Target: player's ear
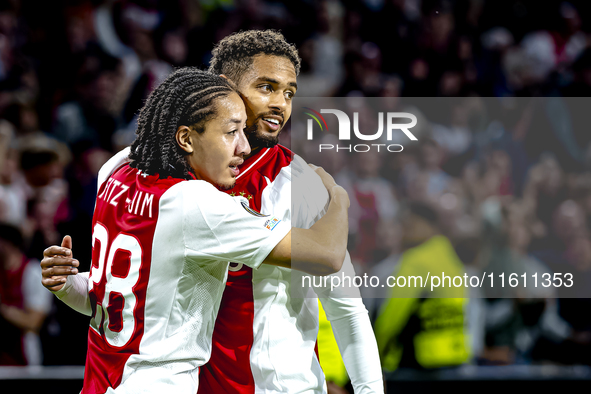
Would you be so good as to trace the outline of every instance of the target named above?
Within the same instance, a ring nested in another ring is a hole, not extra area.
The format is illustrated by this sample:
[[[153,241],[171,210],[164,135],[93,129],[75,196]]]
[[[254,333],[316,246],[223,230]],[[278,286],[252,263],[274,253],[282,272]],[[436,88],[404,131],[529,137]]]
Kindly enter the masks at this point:
[[[180,148],[188,154],[192,153],[194,148],[193,147],[191,137],[191,130],[188,126],[180,125],[177,129],[175,136],[176,141]]]

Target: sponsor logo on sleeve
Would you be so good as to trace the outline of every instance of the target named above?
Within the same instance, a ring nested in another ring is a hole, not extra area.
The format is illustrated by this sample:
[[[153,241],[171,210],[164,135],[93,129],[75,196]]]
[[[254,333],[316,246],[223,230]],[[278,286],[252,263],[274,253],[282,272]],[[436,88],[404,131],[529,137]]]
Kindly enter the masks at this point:
[[[265,228],[266,228],[271,231],[278,225],[281,220],[275,217],[271,217],[273,218],[267,220],[265,223]]]

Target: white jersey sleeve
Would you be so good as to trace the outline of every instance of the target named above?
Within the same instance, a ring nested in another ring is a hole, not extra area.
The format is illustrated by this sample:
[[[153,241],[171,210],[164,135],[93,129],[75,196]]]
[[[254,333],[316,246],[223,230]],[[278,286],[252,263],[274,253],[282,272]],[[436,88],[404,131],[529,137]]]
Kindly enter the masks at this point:
[[[375,393],[383,393],[383,384],[378,349],[367,311],[362,301],[359,291],[355,286],[330,288],[331,280],[326,280],[327,286],[314,287],[333,329],[334,334],[353,387],[356,394]],[[305,162],[302,158],[296,155],[291,165],[292,175],[292,223],[294,227],[309,228],[327,212],[329,201],[329,196],[320,178]],[[353,279],[356,274],[347,251],[341,270],[333,275],[341,277],[345,275]]]
[[[55,296],[71,308],[82,314],[90,316],[92,313],[88,291],[88,284],[89,272],[85,272],[74,275],[67,276],[67,280],[60,290],[53,292]]]
[[[183,215],[181,219],[183,224],[187,257],[197,259],[201,261],[217,261],[221,260],[243,264],[253,268],[258,268],[263,261],[277,244],[292,230],[289,221],[266,215],[261,214],[249,208],[248,200],[243,197],[232,197],[219,191],[209,183],[202,181],[187,181],[178,184],[169,191],[176,188],[182,202],[175,199],[175,203],[182,204]]]
[[[329,195],[320,178],[307,164],[300,156],[295,155],[290,166],[291,174],[291,199],[292,222],[294,227],[308,229],[326,213],[330,202]]]

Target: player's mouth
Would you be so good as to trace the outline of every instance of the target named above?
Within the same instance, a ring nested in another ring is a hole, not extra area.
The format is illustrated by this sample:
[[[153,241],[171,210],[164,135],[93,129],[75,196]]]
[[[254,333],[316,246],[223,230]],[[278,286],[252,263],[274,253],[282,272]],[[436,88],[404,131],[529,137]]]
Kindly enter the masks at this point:
[[[274,132],[279,131],[281,127],[283,122],[283,118],[281,116],[271,115],[267,115],[269,116],[264,116],[261,118],[261,122],[267,126],[270,131]]]
[[[233,162],[232,162],[229,167],[231,171],[233,176],[236,177],[239,175],[240,171],[238,167],[243,163],[243,160],[238,160]]]

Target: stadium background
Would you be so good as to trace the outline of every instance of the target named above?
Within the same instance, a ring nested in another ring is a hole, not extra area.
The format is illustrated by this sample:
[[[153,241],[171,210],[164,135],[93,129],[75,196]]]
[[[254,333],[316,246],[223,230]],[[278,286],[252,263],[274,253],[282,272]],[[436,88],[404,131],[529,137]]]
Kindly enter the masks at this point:
[[[367,0],[349,1],[175,0],[69,1],[1,0],[0,9],[0,221],[18,226],[24,234],[27,257],[40,258],[45,247],[59,243],[64,234],[73,234],[75,255],[86,272],[91,257],[91,224],[98,168],[112,155],[134,139],[135,115],[152,88],[177,66],[207,66],[213,44],[230,33],[245,29],[279,28],[299,49],[302,60],[298,96],[387,97],[403,100],[409,97],[469,97],[439,119],[434,119],[420,148],[384,158],[368,154],[342,161],[331,172],[354,189],[358,182],[373,193],[372,204],[363,204],[353,229],[371,228],[374,233],[352,230],[350,248],[359,274],[394,269],[405,244],[400,212],[408,201],[427,201],[440,213],[442,233],[451,239],[465,265],[478,270],[499,260],[522,266],[563,264],[583,275],[591,275],[591,135],[583,118],[567,119],[573,127],[541,127],[534,120],[547,115],[541,107],[525,108],[501,128],[496,119],[483,117],[475,97],[515,97],[525,98],[550,96],[589,97],[591,92],[591,4],[585,1],[525,0]],[[591,378],[591,303],[588,299],[572,300],[532,299],[533,294],[520,294],[511,300],[484,300],[478,305],[480,327],[474,329],[473,354],[467,368],[445,372],[401,370],[387,377],[400,388],[447,382],[472,390],[484,381],[506,387],[537,382],[558,387]],[[44,366],[84,365],[88,320],[55,301],[40,332]],[[0,388],[32,379],[62,378],[79,385],[76,369],[0,369]],[[298,137],[284,131],[282,143],[298,148]],[[369,296],[367,302],[372,318],[376,317],[377,303]]]

